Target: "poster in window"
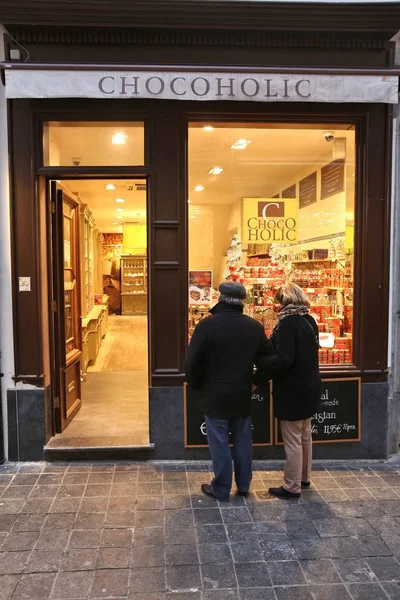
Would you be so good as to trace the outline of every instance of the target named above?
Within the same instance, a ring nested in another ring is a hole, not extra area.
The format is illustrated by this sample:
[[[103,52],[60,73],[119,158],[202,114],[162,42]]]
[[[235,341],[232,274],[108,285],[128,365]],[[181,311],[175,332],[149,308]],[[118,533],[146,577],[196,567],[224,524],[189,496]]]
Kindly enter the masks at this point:
[[[296,184],[294,184],[290,186],[282,191],[282,198],[296,198]]]
[[[323,167],[321,169],[321,201],[344,191],[345,189],[345,163],[343,159],[339,159],[331,162]]]
[[[212,300],[211,294],[212,282],[212,271],[189,271],[189,305],[210,304]]]
[[[317,173],[316,171],[299,181],[299,209],[304,208],[317,202]]]

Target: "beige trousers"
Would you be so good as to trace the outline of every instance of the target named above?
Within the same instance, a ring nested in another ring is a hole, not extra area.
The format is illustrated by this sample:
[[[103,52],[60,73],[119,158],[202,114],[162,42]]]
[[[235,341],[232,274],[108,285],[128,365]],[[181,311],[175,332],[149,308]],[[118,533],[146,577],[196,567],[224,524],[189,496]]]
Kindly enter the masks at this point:
[[[283,420],[280,422],[285,451],[286,459],[284,470],[284,488],[290,492],[297,493],[301,493],[301,482],[310,482],[312,459],[312,447],[311,418],[303,420],[295,421],[287,421]]]

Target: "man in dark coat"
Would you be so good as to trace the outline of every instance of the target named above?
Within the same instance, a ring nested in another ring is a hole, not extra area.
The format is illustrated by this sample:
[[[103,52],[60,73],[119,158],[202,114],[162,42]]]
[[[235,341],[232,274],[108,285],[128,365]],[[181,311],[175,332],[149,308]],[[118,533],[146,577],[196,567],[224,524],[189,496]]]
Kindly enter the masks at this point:
[[[259,322],[243,314],[244,301],[246,297],[246,290],[243,285],[233,282],[224,282],[219,287],[220,295],[218,303],[211,310],[211,316],[200,322],[196,328],[189,346],[186,364],[186,378],[189,386],[197,392],[197,405],[205,416],[208,442],[211,454],[215,476],[210,485],[205,483],[200,487],[204,493],[220,500],[228,500],[232,485],[232,457],[229,446],[229,433],[232,437],[235,480],[240,494],[248,493],[252,475],[251,398],[253,369],[257,359],[265,354],[273,352],[272,346],[266,337],[263,327]]]

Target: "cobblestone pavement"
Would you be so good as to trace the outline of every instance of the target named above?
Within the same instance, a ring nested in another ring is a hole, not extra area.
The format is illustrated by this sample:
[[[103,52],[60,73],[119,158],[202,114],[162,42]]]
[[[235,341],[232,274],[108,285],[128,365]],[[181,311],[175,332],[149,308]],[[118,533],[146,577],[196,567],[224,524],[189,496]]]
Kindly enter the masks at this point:
[[[176,463],[8,464],[0,468],[0,600],[91,599],[109,598],[147,600],[361,600],[400,599],[400,461],[398,457],[386,463],[317,465],[313,472],[313,487],[298,500],[283,501],[268,498],[267,486],[281,483],[282,474],[275,463],[257,463],[251,493],[247,499],[233,495],[229,503],[219,503],[199,493],[200,484],[211,479],[208,463]]]

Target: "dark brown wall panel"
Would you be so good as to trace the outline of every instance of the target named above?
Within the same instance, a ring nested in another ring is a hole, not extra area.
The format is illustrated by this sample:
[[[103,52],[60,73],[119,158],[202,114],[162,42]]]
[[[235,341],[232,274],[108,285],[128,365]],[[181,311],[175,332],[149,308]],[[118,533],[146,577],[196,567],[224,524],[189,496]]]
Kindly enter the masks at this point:
[[[186,128],[184,124],[182,108],[169,102],[153,104],[152,117],[151,164],[151,178],[149,206],[151,248],[150,246],[151,290],[150,303],[151,323],[150,332],[152,385],[173,385],[182,380],[183,365],[186,348],[187,312],[187,262],[186,233],[186,197],[185,174],[186,170],[185,151]]]
[[[361,150],[365,157],[365,161],[362,175],[362,213],[360,217],[358,243],[361,254],[357,276],[360,280],[358,320],[361,340],[360,347],[360,360],[363,370],[385,369],[387,362],[387,319],[382,318],[388,311],[387,285],[388,267],[385,263],[386,259],[385,245],[390,246],[390,232],[386,218],[387,205],[390,205],[390,190],[386,186],[386,160],[385,151],[387,147],[386,138],[386,106],[371,106],[365,128],[365,138],[361,142]]]
[[[153,272],[152,286],[153,290],[152,312],[153,320],[152,326],[155,336],[155,342],[153,345],[153,375],[179,374],[181,372],[180,367],[180,334],[185,318],[185,312],[183,314],[178,292],[180,280],[179,268],[156,268]]]
[[[177,234],[177,226],[167,227],[158,226],[154,232],[154,259],[157,265],[159,265],[165,262],[172,262],[176,261],[178,265],[180,259],[179,254],[179,238]]]
[[[28,101],[12,102],[12,167],[11,180],[13,232],[13,269],[14,291],[15,372],[17,379],[26,376],[26,381],[36,384],[43,383],[37,378],[43,374],[40,311],[41,313],[40,294],[40,285],[39,213],[35,190],[34,155],[34,138],[33,121]],[[31,277],[31,292],[18,292],[18,277]]]

